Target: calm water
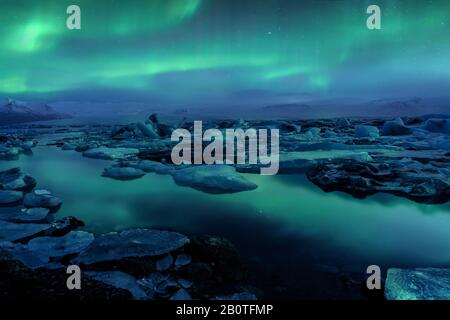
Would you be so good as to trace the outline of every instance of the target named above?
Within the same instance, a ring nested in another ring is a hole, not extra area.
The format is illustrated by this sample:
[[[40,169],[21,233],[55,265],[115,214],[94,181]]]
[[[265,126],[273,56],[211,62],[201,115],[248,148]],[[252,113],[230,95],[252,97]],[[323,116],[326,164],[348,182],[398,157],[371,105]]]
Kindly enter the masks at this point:
[[[211,234],[226,237],[234,243],[250,268],[253,283],[264,289],[267,297],[331,297],[336,296],[335,277],[322,272],[331,267],[340,271],[364,272],[368,264],[377,264],[385,267],[398,266],[441,266],[450,265],[450,205],[420,205],[408,200],[387,195],[377,195],[364,200],[358,200],[341,193],[325,193],[311,183],[303,175],[273,176],[246,175],[260,187],[254,191],[228,195],[208,195],[192,189],[175,185],[170,176],[148,174],[141,179],[127,182],[111,180],[100,176],[102,170],[111,162],[84,158],[79,153],[48,147],[38,147],[32,156],[22,156],[19,161],[0,162],[1,171],[18,165],[37,179],[39,188],[48,189],[63,199],[63,205],[57,216],[76,216],[87,224],[86,229],[95,232],[104,232],[133,227],[157,227],[168,228],[191,234]]]

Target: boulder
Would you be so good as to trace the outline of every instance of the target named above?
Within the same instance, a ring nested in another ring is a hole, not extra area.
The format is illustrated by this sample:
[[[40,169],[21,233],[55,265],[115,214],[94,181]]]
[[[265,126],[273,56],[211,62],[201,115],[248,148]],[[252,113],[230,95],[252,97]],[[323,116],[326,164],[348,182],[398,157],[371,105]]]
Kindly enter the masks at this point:
[[[165,254],[180,248],[189,243],[189,239],[185,236],[175,232],[144,229],[133,229],[116,233],[109,233],[98,236],[88,248],[76,258],[75,262],[89,265],[97,262],[110,261],[114,261],[130,257],[139,257],[156,256]]]
[[[188,186],[200,191],[213,194],[235,193],[245,191],[253,190],[257,188],[257,185],[247,179],[236,171],[234,167],[223,165],[195,165],[190,167],[171,171],[170,173],[174,179],[175,183],[181,186]]]
[[[48,236],[62,236],[79,227],[81,227],[85,226],[84,222],[83,222],[72,216],[69,216],[51,223],[50,228],[45,231],[45,235]]]
[[[389,300],[450,300],[450,269],[427,268],[407,269],[390,268],[387,273],[387,277],[385,287],[385,297]]]

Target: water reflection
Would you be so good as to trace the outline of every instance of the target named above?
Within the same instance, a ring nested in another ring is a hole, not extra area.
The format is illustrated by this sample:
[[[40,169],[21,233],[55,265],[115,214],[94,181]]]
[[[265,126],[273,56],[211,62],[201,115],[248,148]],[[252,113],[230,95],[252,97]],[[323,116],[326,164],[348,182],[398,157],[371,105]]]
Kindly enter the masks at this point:
[[[64,200],[58,216],[73,215],[86,222],[88,231],[102,232],[134,227],[158,227],[178,230],[190,234],[212,234],[226,237],[234,243],[251,268],[255,284],[263,287],[269,296],[290,296],[303,294],[308,287],[306,297],[336,295],[336,276],[316,272],[316,266],[332,267],[339,271],[350,270],[363,273],[367,264],[378,264],[384,266],[434,266],[450,264],[450,224],[449,205],[421,205],[408,200],[389,195],[376,195],[361,201],[343,193],[324,193],[301,175],[281,175],[273,177],[254,175],[246,176],[260,187],[254,191],[228,195],[208,195],[192,189],[175,185],[170,176],[149,174],[139,180],[123,182],[100,177],[101,171],[111,162],[84,158],[78,153],[71,151],[61,151],[55,148],[38,147],[32,156],[24,156],[18,161],[0,162],[1,171],[18,165],[37,179],[39,188],[49,189]]]

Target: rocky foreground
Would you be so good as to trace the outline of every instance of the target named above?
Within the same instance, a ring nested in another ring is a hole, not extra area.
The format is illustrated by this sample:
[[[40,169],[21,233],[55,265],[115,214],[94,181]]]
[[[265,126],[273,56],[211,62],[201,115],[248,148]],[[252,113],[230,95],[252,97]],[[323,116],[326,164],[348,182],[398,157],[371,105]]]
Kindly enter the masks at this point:
[[[24,208],[0,213],[0,288],[0,299],[5,300],[31,297],[48,300],[67,299],[99,300],[97,299],[175,300],[206,299],[256,299],[256,289],[245,285],[246,272],[233,245],[225,239],[209,236],[188,237],[176,232],[165,230],[135,229],[96,235],[77,229],[85,224],[74,217],[56,220],[57,213],[62,201],[47,190],[35,189],[36,181],[16,168],[0,173],[0,185],[3,204],[6,204],[4,192],[17,192],[19,196],[14,200],[14,205],[22,201]],[[82,290],[69,291],[66,286],[67,277],[66,268],[74,263],[82,269]]]
[[[0,215],[0,273],[9,275],[0,279],[0,286],[9,288],[1,293],[9,297],[30,295],[29,290],[44,298],[66,296],[65,269],[68,264],[79,264],[84,272],[83,285],[93,290],[71,293],[72,297],[89,299],[94,297],[148,299],[253,299],[255,290],[245,285],[245,271],[233,246],[224,239],[206,236],[193,238],[171,231],[141,229],[98,235],[76,230],[84,224],[73,217],[55,221],[55,215],[62,204],[60,199],[49,191],[36,188],[37,182],[17,167],[0,173],[0,206],[23,207]],[[309,180],[326,192],[341,191],[361,199],[379,192],[388,193],[421,203],[440,204],[450,201],[450,114],[438,114],[421,117],[390,119],[339,119],[284,121],[212,121],[204,125],[204,129],[213,128],[224,130],[228,128],[275,128],[280,130],[280,174],[306,174]],[[242,173],[260,173],[260,165],[191,165],[176,166],[171,163],[171,153],[174,143],[169,139],[174,128],[193,129],[193,123],[184,121],[177,125],[162,124],[153,114],[147,121],[122,125],[49,126],[42,125],[2,128],[0,136],[0,160],[15,160],[25,153],[31,153],[36,144],[77,151],[84,157],[108,160],[112,162],[100,175],[106,178],[121,180],[138,179],[151,172],[170,176],[177,185],[213,194],[243,192],[256,189],[257,185],[247,179]],[[403,293],[398,294],[398,287],[421,281],[425,283],[424,288],[431,287],[437,276],[435,272],[403,273],[394,270],[388,275],[386,296],[393,299],[404,297]],[[11,285],[16,281],[20,282],[31,279],[35,286]],[[447,297],[440,294],[430,294],[436,297]],[[48,283],[55,284],[47,291]]]

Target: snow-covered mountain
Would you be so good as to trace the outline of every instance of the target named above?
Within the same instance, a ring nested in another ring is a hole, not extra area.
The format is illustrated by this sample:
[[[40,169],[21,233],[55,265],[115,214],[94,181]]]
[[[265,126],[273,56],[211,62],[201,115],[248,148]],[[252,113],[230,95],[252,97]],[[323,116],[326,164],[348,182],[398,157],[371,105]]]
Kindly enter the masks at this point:
[[[0,123],[1,125],[27,122],[49,120],[60,119],[67,118],[68,116],[64,114],[59,113],[53,109],[50,105],[43,103],[33,103],[16,100],[8,98],[0,103]]]

